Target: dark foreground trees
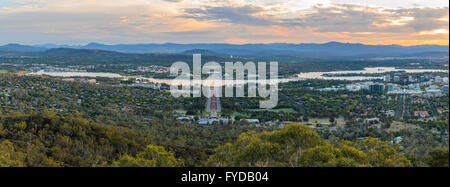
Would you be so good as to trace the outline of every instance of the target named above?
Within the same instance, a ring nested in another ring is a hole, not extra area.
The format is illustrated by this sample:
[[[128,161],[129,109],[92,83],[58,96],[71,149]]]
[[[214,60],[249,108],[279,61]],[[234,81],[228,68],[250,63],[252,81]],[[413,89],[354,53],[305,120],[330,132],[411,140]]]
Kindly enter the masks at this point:
[[[449,148],[445,148],[447,149],[436,149],[431,152],[430,151],[430,155],[427,159],[427,164],[432,167],[449,167]]]
[[[71,115],[63,116],[48,112],[40,114],[12,114],[0,116],[0,167],[41,167],[45,166],[58,167],[86,166],[91,167],[107,166],[120,167],[182,167],[188,164],[183,158],[188,158],[194,155],[182,155],[177,157],[175,153],[155,144],[142,131],[119,127],[114,127],[88,122],[80,117]],[[216,148],[214,152],[210,154],[209,160],[203,160],[204,164],[194,166],[241,166],[245,167],[262,166],[303,167],[407,167],[412,166],[411,162],[405,157],[400,145],[371,138],[361,141],[342,141],[332,144],[324,140],[313,130],[303,125],[297,124],[290,124],[281,129],[269,132],[265,131],[261,132],[250,131],[241,135],[237,139]],[[447,149],[433,151],[425,161],[428,166],[441,166],[448,167],[449,154]]]
[[[276,166],[299,167],[359,167],[363,166],[384,167],[405,167],[412,166],[411,162],[402,154],[399,145],[370,138],[361,142],[351,142],[343,141],[335,145],[333,145],[321,139],[316,132],[305,126],[297,124],[291,124],[280,130],[269,132],[258,133],[252,132],[242,134],[235,143],[229,143],[217,148],[215,155],[211,156],[207,164],[210,166]]]
[[[0,116],[0,166],[34,166],[38,167],[45,166],[101,166],[109,164],[118,159],[123,155],[135,155],[143,151],[147,151],[146,146],[150,144],[149,140],[141,132],[124,128],[107,126],[89,122],[81,118],[72,115],[64,116],[59,116],[49,112],[45,114],[17,115]],[[160,152],[164,148],[148,146]],[[158,166],[159,161],[152,164]],[[142,157],[146,158],[149,156],[143,155]],[[148,154],[152,154],[151,150]]]
[[[137,154],[135,158],[131,156],[127,155],[122,156],[118,161],[114,161],[111,166],[116,167],[180,167],[184,166],[183,159],[180,158],[176,159],[174,153],[166,151],[163,147],[160,146],[148,145],[143,152]]]

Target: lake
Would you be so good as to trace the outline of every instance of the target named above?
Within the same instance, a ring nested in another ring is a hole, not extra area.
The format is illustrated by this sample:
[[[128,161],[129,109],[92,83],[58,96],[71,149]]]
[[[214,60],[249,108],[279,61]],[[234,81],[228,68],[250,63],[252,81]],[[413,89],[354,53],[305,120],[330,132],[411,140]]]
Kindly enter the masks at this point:
[[[368,80],[383,79],[383,77],[373,76],[338,76],[334,77],[330,76],[325,76],[325,74],[331,75],[336,74],[376,74],[390,72],[398,72],[403,71],[407,73],[413,73],[436,72],[448,72],[448,70],[426,69],[399,69],[391,67],[377,67],[373,68],[366,68],[363,70],[341,71],[321,72],[312,72],[302,73],[298,74],[296,78],[285,78],[276,80],[268,80],[267,84],[283,83],[287,82],[303,80],[312,79],[335,80],[347,80],[351,81],[362,80]],[[57,77],[89,77],[93,78],[97,77],[114,78],[124,78],[122,79],[134,78],[144,80],[149,82],[165,84],[170,85],[180,85],[184,81],[175,82],[171,79],[160,79],[150,78],[131,76],[122,76],[118,74],[114,73],[90,72],[51,72],[40,71],[36,72],[30,73],[30,75],[45,75]],[[201,80],[199,81],[188,81],[193,85],[199,85],[199,84],[211,86],[216,85],[214,86],[229,85],[233,83],[233,82],[238,85],[244,84],[244,81],[240,80],[234,81],[213,81]],[[260,81],[253,81],[254,83],[258,83]]]
[[[350,81],[363,80],[368,80],[383,79],[383,77],[375,76],[335,76],[337,77],[329,76],[325,76],[325,74],[331,75],[336,74],[377,74],[391,72],[398,72],[403,71],[407,73],[414,73],[437,72],[448,72],[448,70],[426,69],[399,69],[392,67],[376,67],[374,68],[366,68],[363,70],[340,71],[322,72],[313,72],[301,73],[297,75],[300,80],[314,79],[333,80],[346,80]]]
[[[97,77],[114,78],[122,78],[122,76],[118,74],[112,73],[93,72],[55,72],[37,71],[39,72],[28,73],[31,75],[46,75],[56,77],[89,77],[93,78]]]

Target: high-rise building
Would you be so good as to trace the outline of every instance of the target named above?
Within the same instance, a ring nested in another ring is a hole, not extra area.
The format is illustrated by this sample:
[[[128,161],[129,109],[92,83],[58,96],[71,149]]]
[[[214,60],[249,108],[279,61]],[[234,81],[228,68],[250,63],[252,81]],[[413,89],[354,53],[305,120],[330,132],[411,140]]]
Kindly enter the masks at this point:
[[[388,84],[387,87],[388,91],[394,91],[394,85],[392,84]]]
[[[449,78],[447,77],[443,77],[442,80],[443,83],[449,83]]]
[[[440,76],[436,76],[435,78],[435,82],[438,83],[442,82],[442,78]]]
[[[425,76],[421,76],[420,79],[421,82],[425,82],[426,80]]]
[[[383,92],[384,90],[384,85],[382,84],[374,84],[369,86],[371,92]]]
[[[447,94],[449,94],[449,87],[450,86],[447,85],[443,86],[442,91],[442,93]]]
[[[400,77],[398,76],[394,76],[394,82],[400,82]]]

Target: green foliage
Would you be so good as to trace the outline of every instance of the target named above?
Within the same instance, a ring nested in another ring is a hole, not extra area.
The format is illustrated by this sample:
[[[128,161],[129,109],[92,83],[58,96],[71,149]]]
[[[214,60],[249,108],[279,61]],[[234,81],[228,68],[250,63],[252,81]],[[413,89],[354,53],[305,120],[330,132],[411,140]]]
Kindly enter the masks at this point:
[[[98,166],[102,163],[107,163],[118,159],[120,154],[127,154],[134,155],[143,150],[144,147],[150,143],[148,139],[140,132],[124,128],[106,126],[89,122],[84,119],[70,115],[66,116],[60,116],[50,112],[44,114],[35,114],[16,116],[0,116],[1,123],[0,134],[1,149],[0,154],[0,162],[2,166],[32,166],[37,167],[52,166]]]
[[[352,147],[346,146],[345,145],[341,147],[337,148],[331,145],[327,144],[323,146],[319,146],[303,151],[301,156],[299,160],[299,166],[308,167],[358,167],[369,166],[367,163],[367,155],[360,151]]]
[[[210,157],[207,163],[210,166],[277,166],[300,167],[404,167],[412,166],[411,164],[402,153],[398,145],[392,145],[388,142],[381,141],[374,139],[368,139],[362,142],[341,142],[336,145],[329,144],[320,138],[317,133],[303,125],[295,124],[291,124],[278,131],[257,133],[253,132],[242,134],[234,144],[228,143],[216,149],[216,154]]]
[[[19,152],[16,152],[13,145],[10,141],[6,140],[1,142],[0,143],[0,167],[19,167],[24,166],[23,159],[24,161],[24,157],[23,153]]]
[[[447,149],[436,149],[430,152],[429,156],[427,159],[427,164],[432,167],[449,167],[449,148],[445,148]]]
[[[122,156],[119,160],[112,163],[112,167],[180,167],[184,166],[184,162],[181,158],[179,159],[175,158],[174,154],[165,150],[164,148],[160,146],[148,145],[143,152],[137,154],[136,158],[130,157],[132,156],[126,155]]]
[[[411,167],[412,165],[410,161],[405,157],[401,151],[401,148],[399,144],[393,144],[393,145],[389,142],[378,140],[373,138],[369,138],[364,141],[360,142],[356,142],[353,146],[359,150],[363,151],[367,156],[369,165],[375,167]]]

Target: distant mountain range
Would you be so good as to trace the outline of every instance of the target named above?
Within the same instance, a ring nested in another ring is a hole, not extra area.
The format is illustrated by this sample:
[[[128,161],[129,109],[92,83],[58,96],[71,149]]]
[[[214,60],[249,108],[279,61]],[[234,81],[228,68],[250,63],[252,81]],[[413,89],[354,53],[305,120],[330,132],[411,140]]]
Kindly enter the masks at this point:
[[[33,46],[29,46],[17,44],[6,44],[8,45],[0,46],[0,51],[7,52],[36,52],[45,51],[49,49],[47,48]]]
[[[238,57],[273,56],[310,57],[347,57],[351,56],[370,57],[412,56],[417,55],[422,56],[425,54],[435,56],[439,56],[448,57],[449,50],[449,46],[435,45],[402,46],[398,45],[369,45],[350,43],[329,42],[322,44],[288,44],[284,43],[264,44],[246,44],[242,45],[228,44],[176,44],[172,43],[160,44],[128,44],[108,45],[97,43],[91,43],[87,45],[74,46],[49,44],[37,45],[29,46],[17,44],[11,44],[0,46],[0,51],[7,52],[42,52],[51,49],[62,48],[110,51],[124,53],[130,53],[143,54],[148,53],[171,54],[178,54],[189,55],[195,53],[199,53],[212,56],[234,56]]]

